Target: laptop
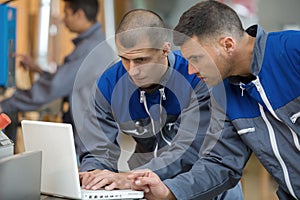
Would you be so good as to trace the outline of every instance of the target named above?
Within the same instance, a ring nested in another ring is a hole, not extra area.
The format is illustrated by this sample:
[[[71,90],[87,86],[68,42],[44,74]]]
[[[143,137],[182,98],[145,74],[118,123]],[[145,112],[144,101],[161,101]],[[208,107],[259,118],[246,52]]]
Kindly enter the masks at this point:
[[[79,199],[136,199],[143,198],[144,195],[142,191],[126,190],[117,190],[107,191],[103,189],[93,191],[91,190],[85,190],[81,189],[79,179],[77,161],[76,157],[73,132],[71,124],[62,123],[48,122],[27,120],[23,120],[21,123],[24,141],[25,151],[42,150],[43,153],[42,164],[41,193],[48,195],[66,198]]]
[[[0,159],[0,199],[7,200],[14,200],[18,199],[27,200],[39,200],[40,198],[41,175],[42,151],[35,151],[33,152],[27,152],[14,155],[3,158]]]

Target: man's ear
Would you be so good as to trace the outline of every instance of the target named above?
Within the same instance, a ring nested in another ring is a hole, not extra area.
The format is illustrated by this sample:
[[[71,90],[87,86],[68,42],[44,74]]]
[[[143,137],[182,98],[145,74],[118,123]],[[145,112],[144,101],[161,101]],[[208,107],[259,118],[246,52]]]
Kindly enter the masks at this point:
[[[86,16],[83,10],[81,9],[79,9],[75,12],[77,13],[73,13],[75,14],[80,18],[86,18]]]
[[[229,53],[230,54],[234,51],[236,43],[234,39],[231,37],[223,37],[225,38],[221,38],[220,41],[220,45],[224,48],[225,52]]]
[[[171,50],[171,46],[170,42],[164,42],[163,47],[163,53],[166,57],[168,55]]]

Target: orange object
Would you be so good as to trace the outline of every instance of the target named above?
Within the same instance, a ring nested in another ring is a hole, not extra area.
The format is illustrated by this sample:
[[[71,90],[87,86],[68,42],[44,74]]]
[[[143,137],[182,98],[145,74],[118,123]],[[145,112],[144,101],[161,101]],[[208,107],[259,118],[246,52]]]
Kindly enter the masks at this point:
[[[0,130],[3,129],[11,123],[11,120],[6,114],[2,113],[0,115]]]

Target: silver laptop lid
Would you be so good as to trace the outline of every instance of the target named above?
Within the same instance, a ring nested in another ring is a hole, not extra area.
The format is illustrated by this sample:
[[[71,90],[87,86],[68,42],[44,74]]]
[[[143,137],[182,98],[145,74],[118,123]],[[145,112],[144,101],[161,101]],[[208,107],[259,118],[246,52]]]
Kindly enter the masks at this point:
[[[138,199],[143,197],[144,195],[142,191],[123,190],[115,190],[111,191],[99,190],[93,191],[81,190],[80,185],[78,171],[72,127],[70,124],[36,121],[24,120],[21,122],[25,148],[27,150],[42,150],[43,154],[42,165],[41,193],[45,194],[76,199],[85,199],[83,200],[92,199]]]
[[[42,166],[41,193],[45,194],[76,199],[81,199],[81,191],[78,173],[78,169],[75,150],[72,127],[70,124],[48,122],[24,120],[21,122],[24,140],[24,144],[26,151],[39,150],[43,151]]]
[[[42,151],[35,151],[33,152],[26,152],[3,158],[0,159],[0,199],[7,200],[14,200],[18,199],[27,200],[40,200],[41,173]]]

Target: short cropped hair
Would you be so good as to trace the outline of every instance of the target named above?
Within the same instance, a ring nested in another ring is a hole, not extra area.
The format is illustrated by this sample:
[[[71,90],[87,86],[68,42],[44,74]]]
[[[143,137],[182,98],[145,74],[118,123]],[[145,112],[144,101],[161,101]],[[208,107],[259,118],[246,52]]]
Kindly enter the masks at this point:
[[[116,39],[126,48],[130,48],[135,46],[139,42],[147,40],[150,41],[152,47],[159,47],[168,39],[167,33],[166,26],[163,20],[159,15],[152,11],[143,9],[135,9],[126,13],[123,17],[116,30]]]
[[[72,8],[73,13],[77,12],[80,9],[82,9],[85,14],[88,21],[94,22],[97,20],[97,16],[99,7],[98,1],[96,0],[65,0],[63,1],[69,3],[71,10]]]
[[[216,37],[224,35],[229,35],[234,37],[239,38],[244,34],[244,30],[240,19],[236,12],[228,6],[222,3],[212,0],[201,2],[193,6],[183,14],[180,18],[178,23],[174,29],[174,36],[173,40],[175,45],[181,46],[187,39],[193,36],[197,36],[200,40],[212,37]]]

